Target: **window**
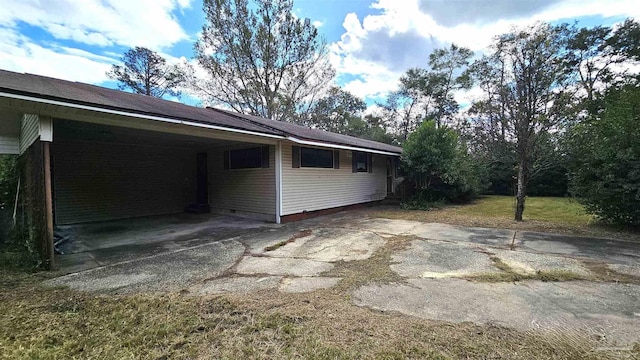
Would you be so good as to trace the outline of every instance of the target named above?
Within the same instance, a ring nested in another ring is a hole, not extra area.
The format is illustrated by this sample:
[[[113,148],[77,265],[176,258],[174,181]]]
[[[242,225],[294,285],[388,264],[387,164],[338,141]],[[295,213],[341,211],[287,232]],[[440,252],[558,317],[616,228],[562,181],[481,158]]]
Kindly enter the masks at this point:
[[[340,154],[338,150],[332,150],[312,148],[292,146],[292,168],[298,168],[302,167],[307,168],[332,168],[339,169],[340,158]]]
[[[265,168],[269,168],[269,146],[264,146],[260,147],[256,147],[226,151],[224,153],[224,166],[225,170],[232,169]]]
[[[326,168],[333,168],[333,150],[328,150],[302,147],[300,153],[301,167]]]
[[[352,172],[372,172],[372,158],[370,153],[354,151],[352,153]]]

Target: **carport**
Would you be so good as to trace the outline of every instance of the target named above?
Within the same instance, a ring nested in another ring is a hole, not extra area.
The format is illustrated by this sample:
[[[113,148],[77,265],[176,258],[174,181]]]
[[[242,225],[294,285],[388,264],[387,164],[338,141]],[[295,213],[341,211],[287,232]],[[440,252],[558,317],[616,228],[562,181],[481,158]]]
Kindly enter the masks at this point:
[[[79,253],[88,250],[109,248],[113,245],[146,246],[160,239],[175,241],[199,236],[216,228],[229,228],[215,216],[235,215],[251,219],[250,223],[278,222],[276,158],[280,140],[284,138],[278,131],[210,110],[89,85],[33,76],[30,82],[24,80],[25,75],[6,73],[3,85],[11,88],[13,92],[0,95],[0,151],[19,155],[24,165],[24,189],[20,195],[34,237],[42,240],[42,252],[53,266],[54,252]],[[116,240],[124,226],[117,221],[126,222],[125,228],[135,228],[138,234],[133,242],[121,245]],[[166,221],[178,228],[185,223],[192,231],[171,233],[166,227]],[[90,247],[79,235],[88,234],[87,227],[100,230],[94,234]],[[19,89],[26,86],[30,93],[21,94]],[[35,88],[40,94],[36,97],[32,96]],[[143,230],[149,231],[146,239]],[[136,226],[136,221],[146,225]]]
[[[154,131],[61,119],[54,119],[53,126],[56,141],[51,143],[51,161],[55,250],[61,267],[67,271],[106,264],[114,260],[190,245],[204,239],[208,241],[227,238],[266,225],[264,221],[274,221],[267,208],[263,213],[244,211],[236,193],[243,186],[237,181],[230,182],[225,177],[237,175],[223,171],[224,164],[217,162],[227,149],[264,147],[269,145]],[[275,204],[275,188],[266,186],[258,188],[247,200],[254,204]],[[272,176],[266,167],[246,176],[253,178],[260,172]],[[234,213],[234,217],[224,216],[225,213]]]

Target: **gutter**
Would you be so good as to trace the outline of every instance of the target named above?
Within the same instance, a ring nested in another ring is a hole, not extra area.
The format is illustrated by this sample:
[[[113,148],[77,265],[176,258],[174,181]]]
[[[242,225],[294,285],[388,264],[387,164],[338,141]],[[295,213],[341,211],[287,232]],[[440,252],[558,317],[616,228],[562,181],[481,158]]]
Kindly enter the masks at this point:
[[[314,141],[299,139],[295,137],[291,136],[287,136],[286,139],[295,143],[306,145],[331,148],[358,151],[367,152],[377,154],[395,156],[400,156],[400,153],[391,152],[358,147],[334,144]]]
[[[188,121],[165,117],[141,114],[118,110],[107,109],[103,108],[54,100],[52,100],[3,92],[0,92],[0,97],[5,97],[14,99],[67,107],[104,113],[144,119],[182,125],[206,128],[216,130],[243,134],[278,139],[285,139],[285,137],[281,135],[275,135],[256,132],[248,130],[244,130],[221,126]]]
[[[311,140],[303,140],[291,135],[287,135],[285,139],[299,144],[306,145],[339,149],[352,150],[392,156],[400,156],[400,153],[378,150],[360,147],[336,144]],[[205,108],[217,112],[221,112],[230,116],[232,116],[242,121],[255,125],[260,126],[272,131],[276,131],[288,134],[290,134],[290,132],[258,122],[242,116],[239,114],[229,111],[212,107],[207,107]]]

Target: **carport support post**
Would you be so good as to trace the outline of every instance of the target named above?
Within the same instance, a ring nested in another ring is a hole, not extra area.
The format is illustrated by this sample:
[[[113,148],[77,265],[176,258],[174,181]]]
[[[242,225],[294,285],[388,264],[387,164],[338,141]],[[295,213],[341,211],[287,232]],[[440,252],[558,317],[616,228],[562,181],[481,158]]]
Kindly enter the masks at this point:
[[[282,141],[277,141],[275,148],[275,167],[276,187],[275,191],[276,201],[276,223],[279,224],[281,223],[282,199]]]
[[[45,206],[44,212],[45,220],[45,224],[43,238],[46,250],[46,254],[48,262],[48,269],[55,269],[54,239],[53,228],[53,217],[52,194],[51,167],[50,142],[46,141],[42,141],[43,153],[43,170],[44,184]]]

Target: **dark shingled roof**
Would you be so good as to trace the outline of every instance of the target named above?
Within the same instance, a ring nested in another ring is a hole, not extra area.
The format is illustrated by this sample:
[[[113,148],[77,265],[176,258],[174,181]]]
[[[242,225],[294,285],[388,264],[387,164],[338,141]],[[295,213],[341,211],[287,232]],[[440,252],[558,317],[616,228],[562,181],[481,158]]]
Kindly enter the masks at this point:
[[[0,70],[0,91],[8,93],[95,107],[105,109],[122,111],[136,114],[162,117],[214,125],[272,135],[289,136],[305,140],[397,153],[401,153],[401,148],[386,144],[345,135],[338,134],[273,120],[212,108],[201,108],[143,95],[135,94],[93,85],[30,74],[23,74],[4,70]]]
[[[275,135],[283,135],[278,131],[273,131],[261,126],[244,121],[240,121],[235,117],[221,113],[213,115],[209,110],[180,103],[143,95],[130,93],[87,84],[30,74],[24,74],[2,70],[0,70],[0,91],[50,100],[54,100],[112,110],[117,110],[144,115],[148,115],[221,126],[225,127]]]
[[[260,117],[232,112],[225,110],[214,108],[208,108],[215,112],[227,114],[245,119],[254,123],[269,127],[283,132],[302,140],[310,140],[319,142],[350,146],[375,150],[397,153],[401,153],[402,149],[392,145],[345,135],[324,131],[281,121],[276,121]]]

